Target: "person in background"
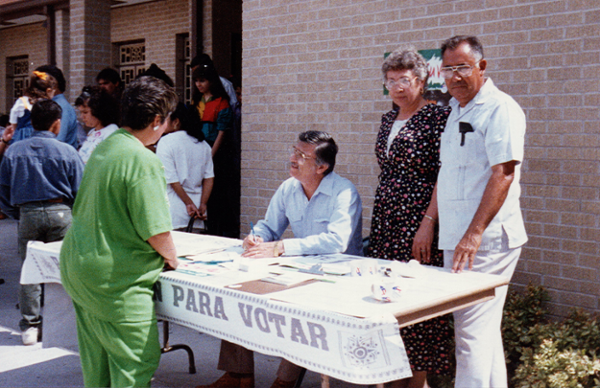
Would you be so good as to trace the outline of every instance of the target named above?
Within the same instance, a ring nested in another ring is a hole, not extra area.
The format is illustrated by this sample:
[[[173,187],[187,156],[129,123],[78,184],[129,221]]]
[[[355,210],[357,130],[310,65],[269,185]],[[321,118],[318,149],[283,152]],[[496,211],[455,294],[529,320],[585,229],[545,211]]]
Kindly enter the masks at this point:
[[[440,135],[445,125],[449,112],[448,108],[429,103],[423,97],[427,85],[428,69],[426,60],[412,47],[397,48],[385,60],[382,67],[384,84],[394,103],[394,108],[383,116],[375,147],[376,155],[381,171],[375,196],[368,253],[370,257],[407,262],[413,258],[422,263],[443,267],[443,257],[433,236],[435,226],[430,215],[426,213],[437,177],[439,166]],[[427,386],[427,373],[450,373],[449,347],[451,336],[448,316],[442,316],[400,329],[413,374],[411,378],[394,383],[398,387],[422,388]],[[425,230],[429,232],[424,239],[420,236]],[[419,245],[415,253],[413,245]]]
[[[97,85],[105,91],[115,99],[115,100],[120,102],[123,90],[123,83],[120,76],[118,71],[114,69],[110,68],[106,68],[97,73],[96,79]]]
[[[192,105],[189,107],[192,121],[191,125],[200,127],[205,137],[206,142],[210,145],[214,166],[214,179],[213,191],[208,203],[208,216],[207,225],[209,234],[239,238],[239,199],[236,195],[239,191],[239,180],[235,169],[234,147],[232,139],[233,114],[228,102],[227,94],[224,89],[215,68],[200,66],[192,73],[193,86]]]
[[[216,71],[216,69],[212,60],[208,54],[203,53],[194,57],[191,62],[190,66],[193,72],[199,67],[203,67],[210,68]],[[226,78],[219,76],[219,78],[226,92],[229,97],[229,103],[231,108],[233,109],[237,106],[239,101],[238,100],[236,91],[234,88],[233,83]]]
[[[11,109],[9,123],[15,130],[11,141],[16,142],[30,137],[34,130],[31,121],[31,109],[34,103],[43,99],[52,99],[55,94],[58,93],[58,82],[53,76],[41,71],[34,71],[29,81],[29,87],[25,90],[24,95],[17,100]]]
[[[71,145],[77,150],[79,146],[78,134],[80,126],[77,119],[77,114],[74,109],[63,94],[66,89],[66,81],[62,72],[59,68],[53,65],[44,65],[37,68],[36,71],[45,72],[55,78],[58,84],[58,88],[52,99],[60,105],[62,109],[61,126],[60,132],[57,137],[58,140]]]
[[[197,228],[203,228],[207,215],[207,203],[212,191],[214,179],[213,163],[211,155],[211,148],[204,140],[204,136],[200,127],[191,125],[188,111],[183,103],[179,103],[176,110],[169,118],[170,133],[160,139],[157,146],[156,153],[164,165],[167,185],[167,193],[169,201],[172,221],[174,229],[186,229],[191,217],[195,217],[198,221],[193,225]]]
[[[515,100],[495,86],[491,79],[485,76],[487,64],[479,38],[472,36],[454,36],[441,45],[442,61],[440,72],[452,97],[450,103],[452,110],[441,138],[440,160],[441,166],[434,194],[427,213],[436,219],[439,213],[439,247],[444,250],[444,266],[458,274],[466,268],[474,271],[512,277],[523,246],[527,238],[519,203],[520,191],[520,167],[523,160],[526,120],[524,112]],[[460,388],[507,387],[507,373],[501,333],[502,314],[508,286],[496,288],[495,299],[454,312],[457,366],[455,386]]]
[[[0,116],[0,161],[3,154],[6,146],[11,139],[5,140],[4,133],[6,128],[9,124],[9,115],[4,114]],[[0,211],[0,220],[7,218],[5,214]],[[7,139],[9,135],[12,140],[12,134],[7,132]],[[5,281],[2,279],[0,279],[0,285]]]
[[[103,89],[97,86],[87,86],[82,89],[82,94],[75,100],[75,105],[79,112],[82,121],[85,127],[90,128],[86,138],[79,150],[79,153],[84,163],[87,163],[94,149],[99,144],[118,129],[117,123],[120,121],[119,114],[120,113],[119,104],[114,98]]]
[[[333,172],[338,148],[334,140],[329,134],[319,131],[308,131],[300,134],[296,143],[291,149],[289,173],[291,177],[282,183],[271,200],[264,219],[258,222],[254,229],[254,233],[245,238],[243,244],[245,251],[243,256],[251,258],[340,253],[362,256],[362,205],[360,197],[354,185],[348,180]],[[222,340],[218,368],[227,372],[218,380],[208,386],[199,386],[196,388],[254,388],[254,365],[253,352],[230,342]],[[293,388],[303,369],[283,359],[279,367],[276,379],[270,388]],[[295,238],[280,239],[289,225]]]
[[[71,207],[79,188],[83,172],[83,162],[74,148],[55,139],[61,128],[61,107],[53,100],[40,100],[33,105],[31,112],[31,120],[34,130],[31,137],[12,144],[7,151],[0,165],[0,207],[10,217],[19,220],[18,233],[19,254],[24,262],[27,252],[27,243],[32,240],[50,242],[62,240],[71,224]],[[32,345],[37,343],[42,331],[41,300],[42,287],[38,284],[20,285],[19,302],[22,318],[19,324],[22,334],[23,345]]]
[[[170,232],[172,228],[166,193],[166,182],[162,164],[156,155],[147,149],[146,145],[156,143],[168,126],[168,117],[176,108],[177,96],[172,88],[154,77],[140,77],[127,86],[123,94],[122,115],[123,127],[98,145],[88,161],[79,192],[73,208],[73,223],[63,242],[60,254],[60,267],[62,284],[72,299],[76,315],[78,341],[85,387],[148,387],[159,362],[161,352],[153,300],[153,287],[164,267],[175,269],[178,264],[176,252]]]

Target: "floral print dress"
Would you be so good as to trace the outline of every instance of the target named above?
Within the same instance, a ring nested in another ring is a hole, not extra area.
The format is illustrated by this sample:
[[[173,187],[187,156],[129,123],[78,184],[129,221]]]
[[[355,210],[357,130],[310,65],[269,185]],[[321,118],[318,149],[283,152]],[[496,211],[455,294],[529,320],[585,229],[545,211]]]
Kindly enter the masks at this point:
[[[440,137],[451,108],[428,104],[422,108],[407,121],[393,141],[389,151],[387,151],[388,138],[399,111],[399,107],[383,115],[375,149],[377,158],[381,171],[374,204],[369,245],[369,256],[389,260],[409,261],[412,257],[412,248],[413,240],[430,202],[440,165],[439,160]],[[412,370],[440,374],[448,373],[450,368],[448,343],[451,337],[447,315],[400,329]],[[437,236],[435,236],[430,265],[443,266],[442,252],[437,249]]]

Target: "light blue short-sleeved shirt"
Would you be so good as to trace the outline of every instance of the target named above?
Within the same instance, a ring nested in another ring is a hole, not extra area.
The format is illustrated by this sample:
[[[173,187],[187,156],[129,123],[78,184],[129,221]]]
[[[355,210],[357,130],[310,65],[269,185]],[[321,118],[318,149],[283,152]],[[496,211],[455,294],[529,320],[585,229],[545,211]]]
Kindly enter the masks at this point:
[[[285,255],[299,255],[344,253],[362,256],[362,205],[360,197],[355,187],[349,180],[332,172],[324,177],[315,193],[309,201],[305,194],[299,181],[292,177],[282,183],[271,200],[264,220],[259,221],[255,228],[255,233],[266,241],[274,241],[280,239],[289,224],[295,237],[284,241]]]
[[[515,176],[504,204],[484,232],[480,250],[484,251],[494,249],[500,245],[503,231],[508,235],[509,248],[519,247],[527,241],[519,200],[520,194],[520,164],[523,159],[526,122],[524,113],[516,101],[495,86],[489,77],[476,96],[464,107],[460,107],[458,101],[453,98],[450,102],[452,110],[441,138],[440,156],[441,168],[438,178],[437,194],[440,226],[439,249],[454,250],[466,232],[481,202],[485,188],[492,174],[491,166],[516,160]],[[460,133],[460,123],[469,124],[472,132]]]

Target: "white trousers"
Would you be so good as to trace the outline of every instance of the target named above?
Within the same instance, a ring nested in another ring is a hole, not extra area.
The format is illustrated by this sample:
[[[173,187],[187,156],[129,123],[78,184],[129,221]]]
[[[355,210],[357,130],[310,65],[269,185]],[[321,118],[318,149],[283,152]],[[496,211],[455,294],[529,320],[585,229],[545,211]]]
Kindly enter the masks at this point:
[[[456,348],[456,373],[455,388],[507,388],[507,373],[501,334],[501,325],[503,309],[506,297],[508,286],[504,286],[496,289],[495,299],[454,312],[454,317]],[[508,249],[508,244],[503,241],[502,248],[495,251],[479,251],[474,259],[473,271],[478,272],[501,275],[511,278],[521,252],[521,248]],[[451,268],[454,251],[444,251],[444,268]]]

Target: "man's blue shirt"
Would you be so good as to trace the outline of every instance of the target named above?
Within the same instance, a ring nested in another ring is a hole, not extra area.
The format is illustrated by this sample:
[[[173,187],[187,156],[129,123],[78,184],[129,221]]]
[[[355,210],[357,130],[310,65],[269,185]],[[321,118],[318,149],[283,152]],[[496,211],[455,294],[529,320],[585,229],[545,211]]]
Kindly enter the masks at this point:
[[[79,142],[77,134],[78,130],[78,126],[77,115],[74,109],[64,96],[63,94],[58,94],[51,99],[58,103],[62,109],[61,124],[61,128],[56,140],[58,140],[71,145],[76,149],[79,147]]]
[[[46,131],[34,131],[32,137],[12,144],[7,150],[0,165],[0,207],[4,213],[13,218],[18,219],[19,215],[18,205],[25,203],[60,198],[72,203],[78,190],[83,173],[84,164],[76,150],[69,145],[58,141],[53,133]]]

